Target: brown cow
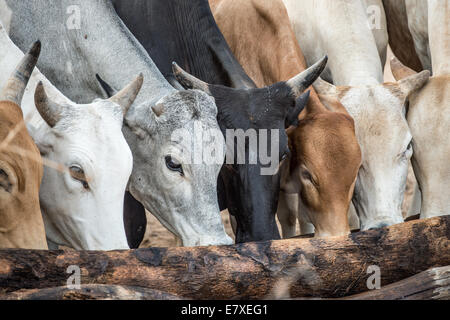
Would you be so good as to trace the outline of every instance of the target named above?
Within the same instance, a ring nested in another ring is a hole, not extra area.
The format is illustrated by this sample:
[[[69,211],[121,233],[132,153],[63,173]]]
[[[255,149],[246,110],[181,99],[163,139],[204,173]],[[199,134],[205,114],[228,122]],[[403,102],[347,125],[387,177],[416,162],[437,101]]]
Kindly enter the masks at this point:
[[[47,249],[47,245],[43,221],[40,209],[39,196],[39,188],[43,173],[42,161],[37,147],[26,129],[20,104],[29,79],[36,64],[40,51],[40,43],[36,42],[28,53],[22,60],[9,80],[0,95],[0,248]]]
[[[283,238],[295,235],[295,213],[298,209],[298,216],[301,226],[310,221],[315,227],[317,236],[334,236],[346,234],[350,232],[347,216],[358,171],[361,164],[361,152],[356,138],[353,120],[339,101],[318,97],[314,89],[310,87],[311,95],[307,108],[300,114],[298,126],[288,130],[291,153],[289,161],[285,161],[281,168],[282,179],[278,215],[283,231]],[[306,62],[290,24],[288,14],[281,0],[210,0],[210,4],[217,23],[235,55],[249,76],[261,87],[285,80],[306,69]],[[298,198],[298,208],[294,204]]]

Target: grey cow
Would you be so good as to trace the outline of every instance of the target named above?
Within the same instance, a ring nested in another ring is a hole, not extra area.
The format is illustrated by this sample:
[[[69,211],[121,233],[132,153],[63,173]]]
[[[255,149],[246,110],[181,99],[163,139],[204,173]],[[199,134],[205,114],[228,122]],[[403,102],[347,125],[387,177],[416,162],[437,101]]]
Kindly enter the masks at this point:
[[[220,216],[217,198],[217,179],[221,164],[191,164],[182,151],[191,147],[188,143],[173,141],[171,133],[179,129],[190,131],[199,126],[206,131],[220,131],[216,119],[217,109],[212,98],[199,91],[177,91],[163,77],[146,52],[117,16],[110,2],[101,0],[22,0],[0,0],[0,19],[5,25],[12,40],[22,49],[27,48],[36,39],[41,39],[43,46],[43,52],[38,67],[67,97],[78,103],[86,103],[104,94],[95,77],[96,72],[114,88],[122,88],[137,74],[142,73],[145,80],[139,96],[125,117],[123,132],[133,154],[133,169],[128,188],[133,197],[141,203],[167,228],[182,239],[183,245],[187,246],[221,244],[231,244],[232,240],[226,234]],[[216,140],[217,145],[225,144]],[[203,144],[214,143],[206,140]]]

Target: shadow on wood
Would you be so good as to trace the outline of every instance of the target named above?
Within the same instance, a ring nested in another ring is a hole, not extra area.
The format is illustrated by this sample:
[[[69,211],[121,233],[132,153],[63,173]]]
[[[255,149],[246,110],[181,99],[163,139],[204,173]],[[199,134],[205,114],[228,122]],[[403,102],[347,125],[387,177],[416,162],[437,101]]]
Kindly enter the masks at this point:
[[[138,287],[131,287],[112,285],[106,285],[93,284],[89,285],[83,285],[78,289],[70,289],[67,287],[60,287],[40,289],[19,290],[4,296],[0,296],[0,300],[182,300],[178,297],[161,291]]]
[[[277,290],[289,283],[291,297],[312,297],[337,298],[366,291],[367,269],[374,264],[381,269],[381,285],[385,286],[412,276],[429,268],[450,265],[450,216],[430,219],[413,221],[386,228],[355,233],[348,236],[318,239],[295,239],[239,244],[231,246],[220,246],[185,248],[154,248],[123,251],[100,252],[96,251],[46,251],[24,250],[0,250],[0,295],[22,289],[39,289],[65,286],[69,275],[65,272],[70,264],[81,267],[81,284],[101,284],[138,287],[164,291],[177,296],[196,299],[260,299],[277,296]]]

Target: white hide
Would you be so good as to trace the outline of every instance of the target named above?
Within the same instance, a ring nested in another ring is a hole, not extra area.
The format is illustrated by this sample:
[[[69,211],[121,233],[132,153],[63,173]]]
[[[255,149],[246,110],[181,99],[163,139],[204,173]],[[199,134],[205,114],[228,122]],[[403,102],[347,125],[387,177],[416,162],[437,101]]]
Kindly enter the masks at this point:
[[[410,97],[407,119],[412,132],[414,153],[412,160],[413,168],[421,190],[421,203],[420,208],[421,218],[426,218],[450,214],[450,141],[449,137],[450,129],[450,0],[406,1],[406,2],[408,14],[409,26],[414,39],[417,52],[422,62],[427,62],[426,68],[432,67],[433,76],[422,89]]]
[[[360,217],[361,229],[364,230],[384,225],[390,225],[403,222],[401,210],[406,183],[408,168],[408,161],[412,154],[412,149],[408,148],[412,137],[403,113],[404,101],[395,96],[388,90],[381,86],[369,86],[350,89],[340,100],[355,120],[356,126],[356,133],[361,149],[363,162],[359,171],[355,187],[355,197],[353,203]],[[372,105],[377,107],[362,109],[359,101],[366,101],[367,105]]]
[[[362,166],[358,174],[353,201],[361,222],[362,230],[403,222],[401,205],[406,184],[408,158],[412,155],[409,146],[411,135],[404,114],[405,99],[409,93],[394,94],[388,85],[383,84],[383,51],[387,46],[387,30],[385,17],[380,17],[380,29],[372,30],[367,20],[370,15],[368,5],[382,5],[381,1],[356,1],[316,0],[306,1],[301,4],[294,0],[283,0],[287,7],[298,40],[308,62],[325,53],[329,56],[329,73],[327,79],[339,86],[350,86],[337,89],[330,85],[315,86],[319,94],[331,94],[340,100],[355,121],[355,127],[362,154]],[[384,9],[379,12],[384,16]]]
[[[123,112],[117,104],[102,99],[86,105],[77,105],[60,93],[36,68],[25,92],[22,104],[25,119],[30,132],[44,157],[63,166],[66,170],[59,171],[46,166],[40,192],[40,199],[49,245],[63,245],[77,249],[94,250],[128,249],[123,220],[123,196],[132,168],[132,159],[131,152],[122,134]],[[35,107],[34,99],[35,87],[42,80],[48,97],[63,108],[62,118],[52,129],[47,125]],[[5,30],[0,23],[0,88],[6,82],[7,78],[23,55],[8,37]],[[82,183],[72,178],[68,170],[73,165],[81,166],[89,180],[89,189],[85,189]]]
[[[424,69],[431,71],[431,63],[430,48],[428,38],[428,0],[399,0],[401,1],[405,1],[405,4],[408,17],[408,26],[414,41],[416,52],[421,62]]]
[[[380,24],[381,29],[372,32],[368,21],[370,15],[366,6],[377,4],[382,7],[381,1],[377,0],[356,1],[328,0],[312,0],[300,2],[296,0],[282,0],[287,8],[293,28],[308,65],[318,60],[326,53],[329,57],[329,62],[326,70],[321,77],[337,85],[355,85],[381,83],[383,79],[383,68],[380,56],[386,56],[387,40],[386,18],[381,15]],[[384,9],[380,13],[384,16]]]

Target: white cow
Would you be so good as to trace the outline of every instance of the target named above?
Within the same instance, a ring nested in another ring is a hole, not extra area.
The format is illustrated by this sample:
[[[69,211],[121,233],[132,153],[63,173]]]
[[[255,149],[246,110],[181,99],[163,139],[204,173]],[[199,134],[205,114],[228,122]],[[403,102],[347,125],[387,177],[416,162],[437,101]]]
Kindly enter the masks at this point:
[[[421,203],[420,207],[421,218],[425,218],[450,214],[450,140],[448,139],[450,131],[450,6],[449,0],[429,0],[420,2],[412,1],[406,1],[410,30],[414,40],[417,53],[422,63],[426,68],[428,63],[433,72],[433,76],[423,88],[409,98],[409,106],[407,118],[413,137],[413,144],[414,154],[412,160],[414,170],[421,192]],[[416,73],[403,65],[396,59],[390,62],[396,80]]]
[[[49,247],[54,248],[59,244],[77,249],[94,250],[128,249],[123,220],[123,195],[132,170],[132,155],[122,133],[122,127],[124,114],[136,98],[143,80],[141,76],[110,100],[97,100],[90,104],[78,105],[71,101],[58,91],[36,68],[23,97],[22,107],[29,131],[47,162],[40,191],[40,199]],[[3,27],[0,23],[0,87],[4,85],[15,66],[24,55],[9,38]]]
[[[312,61],[323,54],[328,54],[330,62],[325,76],[328,81],[333,82],[336,86],[323,81],[318,81],[315,86],[319,94],[330,95],[340,100],[355,121],[357,137],[361,147],[363,161],[356,184],[353,202],[359,216],[362,230],[390,225],[403,222],[401,207],[406,183],[408,160],[412,156],[411,135],[404,115],[406,98],[415,90],[423,86],[429,76],[428,71],[396,83],[383,83],[383,59],[387,45],[387,30],[383,7],[381,1],[337,0],[314,0],[301,2],[294,0],[283,0],[286,6],[298,40],[308,62]],[[378,7],[379,11],[373,9]]]

